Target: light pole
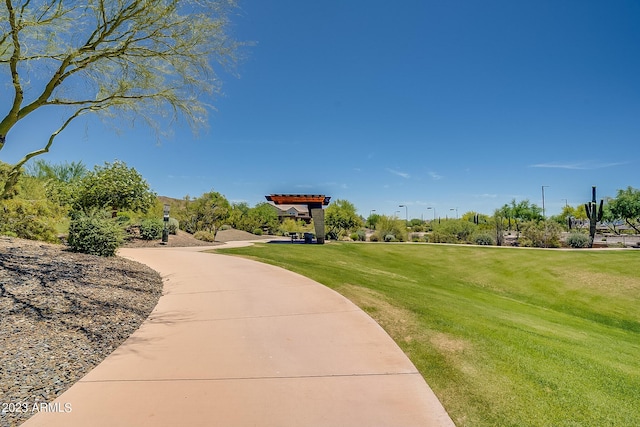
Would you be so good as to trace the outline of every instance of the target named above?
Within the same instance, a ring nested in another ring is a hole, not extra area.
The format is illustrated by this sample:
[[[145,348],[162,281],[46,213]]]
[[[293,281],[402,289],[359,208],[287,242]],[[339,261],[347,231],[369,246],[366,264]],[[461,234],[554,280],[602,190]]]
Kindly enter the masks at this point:
[[[372,209],[371,211],[370,209],[370,215],[368,219],[368,223],[371,228],[373,228],[372,225],[372,216],[375,211],[376,213],[376,209]]]
[[[394,216],[397,218],[399,215],[400,211],[398,210],[399,211],[395,211]]]
[[[399,207],[404,207],[405,209],[405,215],[406,219],[405,217],[407,224],[408,222],[408,207],[405,205],[399,205]]]
[[[170,205],[166,204],[164,204],[163,211],[163,223],[164,225],[162,235],[162,244],[165,245],[168,243],[168,234],[169,236],[168,225],[169,219]]]
[[[450,208],[450,211],[455,211],[456,213],[456,219],[458,219],[458,207],[454,207],[456,208]]]
[[[545,210],[545,198],[544,189],[550,187],[548,186],[542,185],[542,209],[543,219],[546,219]]]
[[[435,221],[436,215],[436,209],[433,207],[427,207],[427,211],[428,210],[432,209],[433,211],[433,221]]]

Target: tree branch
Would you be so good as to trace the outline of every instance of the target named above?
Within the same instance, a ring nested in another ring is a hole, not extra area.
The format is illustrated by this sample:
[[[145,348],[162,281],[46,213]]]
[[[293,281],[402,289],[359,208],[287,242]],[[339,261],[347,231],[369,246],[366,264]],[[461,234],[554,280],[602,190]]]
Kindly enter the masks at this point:
[[[9,65],[14,91],[14,98],[9,112],[0,124],[0,140],[3,145],[8,131],[18,120],[18,113],[24,97],[24,93],[22,88],[18,71],[18,64],[20,60],[21,47],[18,35],[20,31],[15,12],[11,0],[5,0],[5,4],[9,15],[10,33],[13,46],[13,51],[9,61]]]
[[[20,175],[20,170],[24,164],[34,157],[48,152],[55,139],[72,121],[81,115],[92,111],[96,111],[99,109],[94,106],[89,106],[87,107],[81,108],[76,111],[69,117],[65,121],[60,128],[51,134],[47,143],[43,148],[34,151],[27,154],[19,161],[14,165],[12,167],[7,177],[3,191],[0,195],[4,195],[9,194],[11,189],[16,185]]]

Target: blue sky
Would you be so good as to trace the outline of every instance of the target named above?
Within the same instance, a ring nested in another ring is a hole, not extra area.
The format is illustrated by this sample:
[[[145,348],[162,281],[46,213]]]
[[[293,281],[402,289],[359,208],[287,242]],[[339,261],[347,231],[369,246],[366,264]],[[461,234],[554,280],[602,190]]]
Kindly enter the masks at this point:
[[[546,1],[406,0],[395,2],[372,0],[326,1],[240,0],[240,7],[233,19],[233,32],[239,40],[255,41],[237,70],[239,78],[222,73],[224,96],[212,100],[217,109],[210,114],[209,129],[195,138],[188,129],[177,127],[172,137],[158,145],[152,133],[143,127],[115,132],[94,119],[79,120],[59,137],[51,152],[42,158],[52,162],[83,160],[89,167],[119,158],[140,171],[158,194],[181,198],[186,194],[197,196],[214,188],[232,201],[262,202],[269,193],[315,193],[352,201],[365,218],[374,208],[377,213],[404,216],[406,204],[410,217],[432,218],[434,207],[439,217],[473,210],[489,214],[513,198],[542,205],[541,186],[545,185],[546,214],[557,214],[566,202],[575,206],[591,199],[591,185],[598,186],[598,196],[614,196],[618,188],[639,187],[640,83],[640,3],[635,0],[610,2],[583,0]],[[36,131],[52,131],[56,112],[42,112],[14,134],[35,137]],[[14,161],[23,153],[9,143],[0,154],[0,161]]]

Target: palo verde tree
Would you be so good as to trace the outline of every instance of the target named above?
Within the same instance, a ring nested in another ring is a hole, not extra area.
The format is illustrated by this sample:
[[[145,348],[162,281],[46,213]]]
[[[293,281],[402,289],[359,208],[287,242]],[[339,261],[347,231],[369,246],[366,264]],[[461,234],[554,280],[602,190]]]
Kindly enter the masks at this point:
[[[212,64],[233,65],[240,45],[228,35],[228,17],[235,0],[87,0],[83,2],[72,2],[61,0],[4,0],[0,6],[0,83],[10,88],[0,99],[0,152],[6,144],[25,145],[26,141],[11,139],[11,131],[18,125],[27,125],[32,112],[47,107],[55,107],[62,113],[59,125],[42,144],[41,148],[27,153],[13,166],[0,192],[0,197],[8,193],[17,182],[21,166],[34,157],[49,151],[56,137],[74,120],[87,113],[97,113],[104,117],[141,118],[161,135],[162,125],[183,117],[193,129],[206,122],[207,105],[201,95],[218,91],[220,86]]]
[[[229,217],[231,210],[231,206],[227,199],[219,192],[211,191],[204,194],[198,198],[186,201],[185,207],[177,213],[181,228],[190,233],[194,233],[198,231],[207,231],[215,235],[220,227]]]

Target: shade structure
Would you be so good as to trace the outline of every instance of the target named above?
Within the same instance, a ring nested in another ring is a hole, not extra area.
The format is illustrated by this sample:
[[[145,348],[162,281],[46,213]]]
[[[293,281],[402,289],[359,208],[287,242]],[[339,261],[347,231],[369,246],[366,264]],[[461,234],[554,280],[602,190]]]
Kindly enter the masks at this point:
[[[296,205],[307,205],[310,214],[313,220],[316,234],[316,240],[318,244],[323,244],[325,235],[324,216],[323,206],[330,204],[330,197],[323,195],[293,194],[272,194],[264,197],[268,200],[277,205],[285,204]]]

